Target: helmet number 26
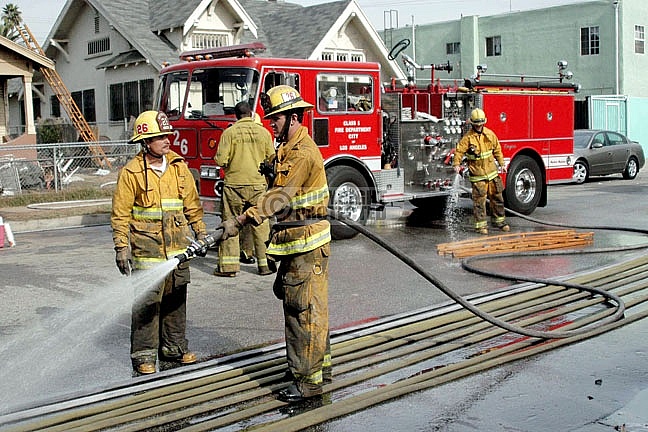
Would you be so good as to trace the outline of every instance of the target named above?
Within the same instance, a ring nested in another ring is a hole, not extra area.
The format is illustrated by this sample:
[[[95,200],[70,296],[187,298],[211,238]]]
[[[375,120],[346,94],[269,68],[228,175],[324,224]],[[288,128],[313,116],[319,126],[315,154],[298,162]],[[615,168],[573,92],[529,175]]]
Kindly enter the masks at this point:
[[[185,155],[188,153],[188,142],[186,138],[180,138],[180,134],[178,130],[174,130],[173,135],[174,137],[172,145],[176,147],[179,147],[180,153],[180,154]]]

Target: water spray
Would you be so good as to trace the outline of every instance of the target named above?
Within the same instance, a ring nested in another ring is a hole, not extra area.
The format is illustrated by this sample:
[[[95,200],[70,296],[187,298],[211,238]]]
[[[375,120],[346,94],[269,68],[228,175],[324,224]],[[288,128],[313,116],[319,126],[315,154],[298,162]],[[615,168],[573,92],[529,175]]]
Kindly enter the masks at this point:
[[[223,234],[223,228],[221,225],[212,233],[199,240],[190,239],[191,243],[183,253],[179,254],[174,257],[176,259],[181,263],[185,262],[197,256],[204,256],[209,248],[216,245],[216,244],[221,238]]]

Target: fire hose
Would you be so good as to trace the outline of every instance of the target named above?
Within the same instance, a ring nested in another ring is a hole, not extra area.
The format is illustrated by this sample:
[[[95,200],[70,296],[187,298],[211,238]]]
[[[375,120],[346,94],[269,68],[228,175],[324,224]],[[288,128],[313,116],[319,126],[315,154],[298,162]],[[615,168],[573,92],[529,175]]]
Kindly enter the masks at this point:
[[[566,251],[538,253],[527,253],[523,252],[498,254],[486,256],[476,256],[466,259],[462,263],[462,268],[476,274],[514,281],[559,286],[588,292],[602,296],[615,304],[615,313],[601,320],[595,325],[586,326],[576,330],[560,331],[542,331],[521,327],[499,319],[473,305],[452,290],[441,281],[418,264],[409,256],[360,224],[344,217],[337,210],[329,209],[329,216],[362,234],[392,254],[412,269],[454,301],[478,317],[496,326],[511,332],[535,338],[548,339],[566,338],[583,334],[591,331],[593,327],[603,326],[621,319],[625,312],[625,305],[622,299],[615,294],[595,287],[558,280],[507,274],[480,269],[473,264],[478,260],[526,256],[565,255],[583,253],[579,251]],[[207,249],[217,244],[223,233],[223,227],[221,226],[200,240],[194,240],[185,252],[174,257],[181,263],[187,261],[197,256],[203,256]],[[533,222],[545,225],[558,226],[580,229],[615,230],[640,233],[648,236],[648,230],[605,226],[582,226],[543,221],[526,216],[507,208],[506,211],[517,216]],[[588,253],[598,253],[613,252],[642,249],[648,247],[648,244],[616,248],[601,248],[588,251]]]
[[[554,331],[546,332],[520,327],[499,319],[481,310],[460,296],[433,275],[427,271],[406,254],[356,222],[347,219],[334,210],[329,210],[329,214],[335,219],[343,223],[369,238],[403,262],[457,303],[478,317],[496,326],[511,332],[531,337],[546,339],[567,338],[591,331],[592,325],[578,329],[566,331]],[[616,312],[600,321],[597,325],[602,326],[618,320],[622,317],[625,311],[625,306],[621,298],[614,294],[598,288],[564,281],[534,278],[519,276],[507,276],[506,279],[513,280],[540,283],[554,285],[581,290],[600,295],[616,303]],[[490,276],[495,274],[489,274],[485,271],[474,272]],[[499,254],[489,256],[489,258],[504,256]],[[463,267],[470,272],[474,270],[470,267]]]

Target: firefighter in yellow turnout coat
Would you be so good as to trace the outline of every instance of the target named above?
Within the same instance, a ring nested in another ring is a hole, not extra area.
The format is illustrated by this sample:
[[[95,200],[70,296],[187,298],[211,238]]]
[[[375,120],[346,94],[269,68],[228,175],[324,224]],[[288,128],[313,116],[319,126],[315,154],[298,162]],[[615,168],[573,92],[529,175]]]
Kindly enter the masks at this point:
[[[265,161],[271,161],[275,155],[271,134],[260,124],[253,119],[251,107],[247,101],[243,101],[236,104],[234,110],[237,118],[237,122],[225,130],[220,139],[215,162],[225,170],[222,218],[224,220],[234,218],[243,212],[243,209],[256,204],[259,198],[267,189],[267,180],[259,171],[259,165]],[[219,246],[219,268],[213,273],[217,276],[232,277],[240,270],[240,257],[239,236],[222,241]],[[252,227],[251,231],[259,275],[265,275],[273,274],[267,263],[265,243],[269,235],[269,220]]]
[[[331,379],[331,364],[328,319],[328,266],[331,236],[329,220],[327,220],[328,188],[321,153],[309,135],[307,128],[301,125],[304,111],[313,108],[311,104],[305,102],[294,88],[284,85],[280,85],[269,90],[264,104],[265,118],[269,118],[277,141],[280,145],[277,151],[274,186],[258,199],[258,203],[237,218],[224,222],[224,238],[235,235],[241,226],[248,223],[257,225],[274,214],[278,222],[273,225],[267,255],[281,262],[273,288],[276,296],[283,301],[288,371],[287,376],[294,381],[277,395],[279,399],[288,402],[295,402],[321,396],[323,381]]]
[[[201,240],[206,234],[203,213],[193,178],[183,158],[170,150],[169,136],[173,131],[164,112],[145,111],[136,120],[132,142],[142,142],[143,150],[125,165],[119,174],[113,198],[111,220],[117,265],[122,274],[130,275],[131,270],[149,269],[185,251],[194,235]],[[131,360],[136,371],[146,374],[155,372],[157,357],[188,364],[196,361],[196,355],[188,350],[188,343],[185,337],[187,285],[190,281],[189,262],[179,264],[160,284],[148,286],[135,293],[131,321]]]
[[[453,165],[455,172],[459,173],[462,160],[465,155],[468,161],[469,179],[472,185],[472,198],[476,232],[483,234],[488,234],[486,204],[487,197],[490,205],[492,224],[497,228],[503,231],[509,231],[510,227],[506,222],[503,195],[503,185],[495,161],[499,164],[500,169],[505,173],[505,164],[499,141],[494,132],[484,126],[486,119],[484,111],[478,108],[472,111],[470,120],[471,128],[462,138],[457,145],[454,156]]]

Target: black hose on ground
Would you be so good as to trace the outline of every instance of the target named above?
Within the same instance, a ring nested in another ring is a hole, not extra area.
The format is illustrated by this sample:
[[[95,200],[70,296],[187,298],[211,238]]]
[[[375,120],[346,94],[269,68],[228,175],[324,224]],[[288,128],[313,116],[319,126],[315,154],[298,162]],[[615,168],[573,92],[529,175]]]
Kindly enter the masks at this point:
[[[433,275],[428,272],[405,253],[359,224],[346,218],[335,210],[329,208],[329,215],[334,219],[348,226],[367,237],[385,249],[403,262],[457,303],[475,315],[494,325],[511,332],[531,337],[546,339],[566,338],[586,333],[596,326],[589,326],[574,330],[546,332],[520,327],[501,320],[481,310],[461,297]],[[479,274],[496,277],[506,276],[502,279],[532,282],[567,287],[600,295],[616,304],[616,310],[614,314],[598,322],[597,326],[602,326],[618,320],[623,317],[625,310],[624,302],[615,294],[596,288],[564,281],[505,275],[474,268],[464,261],[462,265],[466,270]],[[499,254],[486,257],[474,257],[472,258],[490,259],[513,255],[511,254]],[[628,229],[628,231],[642,232],[648,235],[648,231]],[[507,210],[517,215],[523,216],[508,209]],[[611,249],[607,252],[621,250],[619,249]],[[633,247],[638,250],[641,247]],[[644,249],[647,245],[642,245]]]

